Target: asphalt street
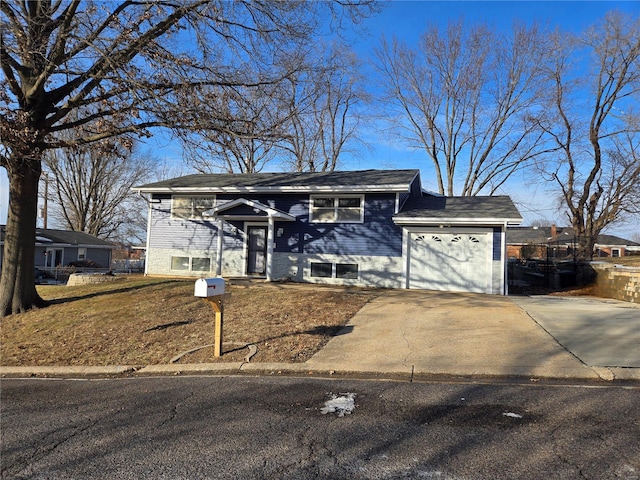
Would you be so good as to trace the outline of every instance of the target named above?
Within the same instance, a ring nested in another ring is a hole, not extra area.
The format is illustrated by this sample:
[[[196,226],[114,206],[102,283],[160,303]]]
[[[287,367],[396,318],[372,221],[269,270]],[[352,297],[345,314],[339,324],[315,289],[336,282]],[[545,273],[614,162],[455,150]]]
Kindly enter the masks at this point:
[[[447,479],[640,479],[640,391],[639,387],[530,384],[423,383],[268,377],[163,377],[85,380],[3,379],[1,391],[2,419],[2,479],[265,479],[387,479],[410,478]]]

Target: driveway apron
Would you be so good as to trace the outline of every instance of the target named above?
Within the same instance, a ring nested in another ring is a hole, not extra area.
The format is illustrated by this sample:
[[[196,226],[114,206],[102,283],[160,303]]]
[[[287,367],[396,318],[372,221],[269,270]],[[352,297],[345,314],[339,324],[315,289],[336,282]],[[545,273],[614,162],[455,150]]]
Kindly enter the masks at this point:
[[[560,378],[599,378],[597,374],[564,348],[527,314],[507,297],[490,295],[409,290],[394,290],[377,297],[360,310],[337,336],[307,362],[308,367],[359,372],[386,372],[390,374],[406,374],[417,378],[421,375],[502,376],[540,376]]]

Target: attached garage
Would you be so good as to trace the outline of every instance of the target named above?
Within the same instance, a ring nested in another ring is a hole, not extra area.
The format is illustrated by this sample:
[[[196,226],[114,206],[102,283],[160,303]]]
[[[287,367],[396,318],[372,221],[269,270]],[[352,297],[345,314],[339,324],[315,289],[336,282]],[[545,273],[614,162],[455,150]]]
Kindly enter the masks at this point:
[[[394,218],[395,223],[403,227],[403,283],[405,288],[497,294],[506,294],[506,226],[520,223],[522,219],[509,197],[444,197],[426,195],[419,198],[411,199]]]

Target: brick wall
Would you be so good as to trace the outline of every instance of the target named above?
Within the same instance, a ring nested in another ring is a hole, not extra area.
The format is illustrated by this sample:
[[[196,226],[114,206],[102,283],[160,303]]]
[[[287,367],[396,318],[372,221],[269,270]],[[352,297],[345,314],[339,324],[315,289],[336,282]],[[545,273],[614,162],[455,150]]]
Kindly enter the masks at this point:
[[[597,273],[596,281],[593,287],[593,294],[598,296],[617,299],[633,303],[640,303],[640,267],[624,267],[594,262],[590,265]]]

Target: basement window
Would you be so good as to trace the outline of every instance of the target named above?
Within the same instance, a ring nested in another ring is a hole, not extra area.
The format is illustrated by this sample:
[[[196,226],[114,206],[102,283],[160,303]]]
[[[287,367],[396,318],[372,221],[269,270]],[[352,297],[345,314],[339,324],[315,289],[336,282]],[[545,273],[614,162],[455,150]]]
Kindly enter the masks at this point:
[[[321,263],[311,262],[311,276],[314,277],[328,277],[328,278],[332,277],[332,263]]]
[[[173,256],[171,258],[171,270],[186,271],[190,270],[189,269],[190,261],[189,262],[189,257]]]
[[[336,278],[354,279],[358,279],[358,264],[336,264]]]
[[[201,258],[193,257],[191,263],[191,271],[208,272],[211,270],[211,262],[210,258]]]

